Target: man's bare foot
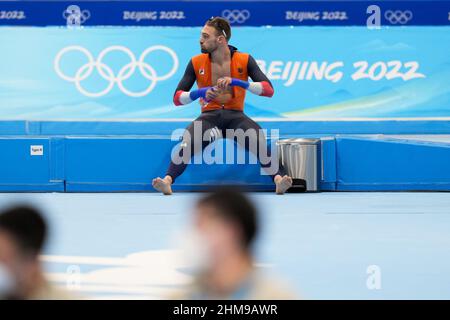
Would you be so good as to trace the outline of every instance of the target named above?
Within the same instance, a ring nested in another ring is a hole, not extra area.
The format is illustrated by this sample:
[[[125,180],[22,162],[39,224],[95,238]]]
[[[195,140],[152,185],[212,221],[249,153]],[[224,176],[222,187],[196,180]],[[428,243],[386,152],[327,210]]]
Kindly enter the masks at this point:
[[[159,177],[158,177],[152,180],[152,185],[157,191],[161,192],[165,195],[170,195],[172,194],[171,183],[172,185],[172,180],[170,176],[167,176],[163,179]]]
[[[286,175],[282,177],[281,175],[277,175],[274,179],[274,181],[276,185],[276,193],[279,194],[283,194],[292,186],[293,182],[292,178]]]

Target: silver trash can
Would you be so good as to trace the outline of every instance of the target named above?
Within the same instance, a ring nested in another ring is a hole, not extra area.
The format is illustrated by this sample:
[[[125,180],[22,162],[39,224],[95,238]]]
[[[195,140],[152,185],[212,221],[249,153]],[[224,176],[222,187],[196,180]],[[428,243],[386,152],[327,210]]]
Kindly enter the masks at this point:
[[[321,161],[320,157],[321,153],[320,148],[320,139],[300,138],[296,138],[294,139],[286,139],[277,141],[278,156],[281,167],[282,165],[289,176],[293,178],[293,186],[288,190],[291,192],[317,192],[321,170]]]

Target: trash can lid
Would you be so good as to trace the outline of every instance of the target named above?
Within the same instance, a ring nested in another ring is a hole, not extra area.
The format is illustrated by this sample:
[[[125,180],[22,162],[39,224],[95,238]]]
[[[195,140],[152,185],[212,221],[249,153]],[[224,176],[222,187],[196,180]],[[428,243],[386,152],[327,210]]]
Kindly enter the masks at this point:
[[[309,145],[315,145],[319,143],[320,141],[320,139],[312,138],[293,138],[289,139],[285,139],[279,140],[275,143],[280,144],[290,144]]]

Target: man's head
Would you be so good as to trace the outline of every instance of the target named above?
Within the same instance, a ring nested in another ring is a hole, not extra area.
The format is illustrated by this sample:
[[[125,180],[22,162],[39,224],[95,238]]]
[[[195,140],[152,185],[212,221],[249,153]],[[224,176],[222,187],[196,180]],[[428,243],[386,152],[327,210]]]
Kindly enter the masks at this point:
[[[200,44],[202,53],[211,53],[221,46],[227,46],[229,41],[231,37],[231,28],[229,23],[226,19],[219,17],[211,17],[205,24],[201,31]]]
[[[0,295],[8,295],[20,297],[24,290],[24,286],[29,286],[30,279],[40,270],[38,257],[42,249],[46,239],[47,233],[47,226],[42,216],[36,209],[25,206],[17,206],[6,210],[0,213]]]
[[[243,193],[227,188],[223,188],[205,196],[198,201],[195,214],[195,225],[197,232],[207,244],[208,249],[212,264],[219,263],[228,257],[235,254],[251,256],[252,245],[257,234],[258,228],[258,222],[257,211],[251,202]]]

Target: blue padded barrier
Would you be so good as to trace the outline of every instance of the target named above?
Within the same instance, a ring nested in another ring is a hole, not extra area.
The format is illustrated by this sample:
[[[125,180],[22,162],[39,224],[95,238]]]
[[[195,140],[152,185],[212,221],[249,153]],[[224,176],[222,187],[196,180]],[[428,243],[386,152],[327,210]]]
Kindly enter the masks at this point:
[[[322,120],[310,121],[295,120],[291,121],[255,120],[264,128],[268,130],[273,129],[279,129],[280,135],[286,137],[304,135],[317,136],[341,134],[450,134],[450,120],[388,120],[326,121]],[[170,136],[175,129],[187,127],[191,120],[179,121],[141,121],[27,121],[29,127],[39,131],[31,134],[50,135],[147,135]]]
[[[11,121],[0,121],[0,136],[5,135],[24,135],[28,134],[27,132],[26,125],[26,121],[15,121],[9,120]]]
[[[335,191],[336,189],[337,172],[336,155],[336,142],[334,137],[325,137],[321,139],[321,177],[319,186],[321,191]]]
[[[0,169],[0,191],[152,191],[150,183],[153,177],[165,175],[172,148],[177,142],[169,140],[173,129],[186,127],[189,121],[178,122],[148,121],[123,122],[119,121],[41,121],[0,121],[1,134],[0,139],[0,157],[2,165]],[[422,131],[436,132],[443,134],[448,132],[448,122],[431,120],[420,123],[416,121],[401,122],[388,120],[384,121],[327,122],[315,121],[259,121],[266,129],[279,128],[282,137],[322,137],[322,154],[323,164],[320,185],[322,191],[413,190],[450,190],[450,172],[448,168],[450,144],[443,142],[429,142],[380,136],[354,136],[338,135],[335,141],[333,131],[341,132],[372,133],[377,127],[381,131],[399,134],[416,134]],[[203,190],[211,185],[232,183],[245,185],[254,190],[273,190],[271,178],[260,174],[260,164],[234,165],[229,164],[213,165],[197,165],[193,164],[177,181],[174,190]],[[45,150],[43,156],[30,156],[30,145],[42,145]],[[68,136],[78,132],[79,136]]]
[[[446,191],[450,190],[450,143],[429,142],[387,138],[382,136],[376,137],[351,137],[336,137],[338,175],[337,180],[337,191],[378,191],[439,190]]]
[[[64,183],[61,159],[61,153],[63,141],[60,139],[47,138],[17,137],[15,138],[0,138],[0,191],[6,191],[10,192],[19,191],[64,191]],[[43,152],[42,155],[31,155],[31,146],[37,146],[34,148],[42,148]]]
[[[141,137],[67,137],[65,153],[66,191],[71,192],[96,191],[152,191],[151,179],[157,176],[164,176],[169,164],[172,149],[178,142],[159,138],[139,136]],[[274,188],[269,176],[259,174],[260,164],[218,164],[210,165],[193,163],[189,166],[181,177],[175,183],[174,190],[203,190],[212,185],[225,184],[241,184],[256,190],[270,190]],[[236,154],[237,148],[232,141],[221,140],[215,143],[228,148],[234,148]]]

